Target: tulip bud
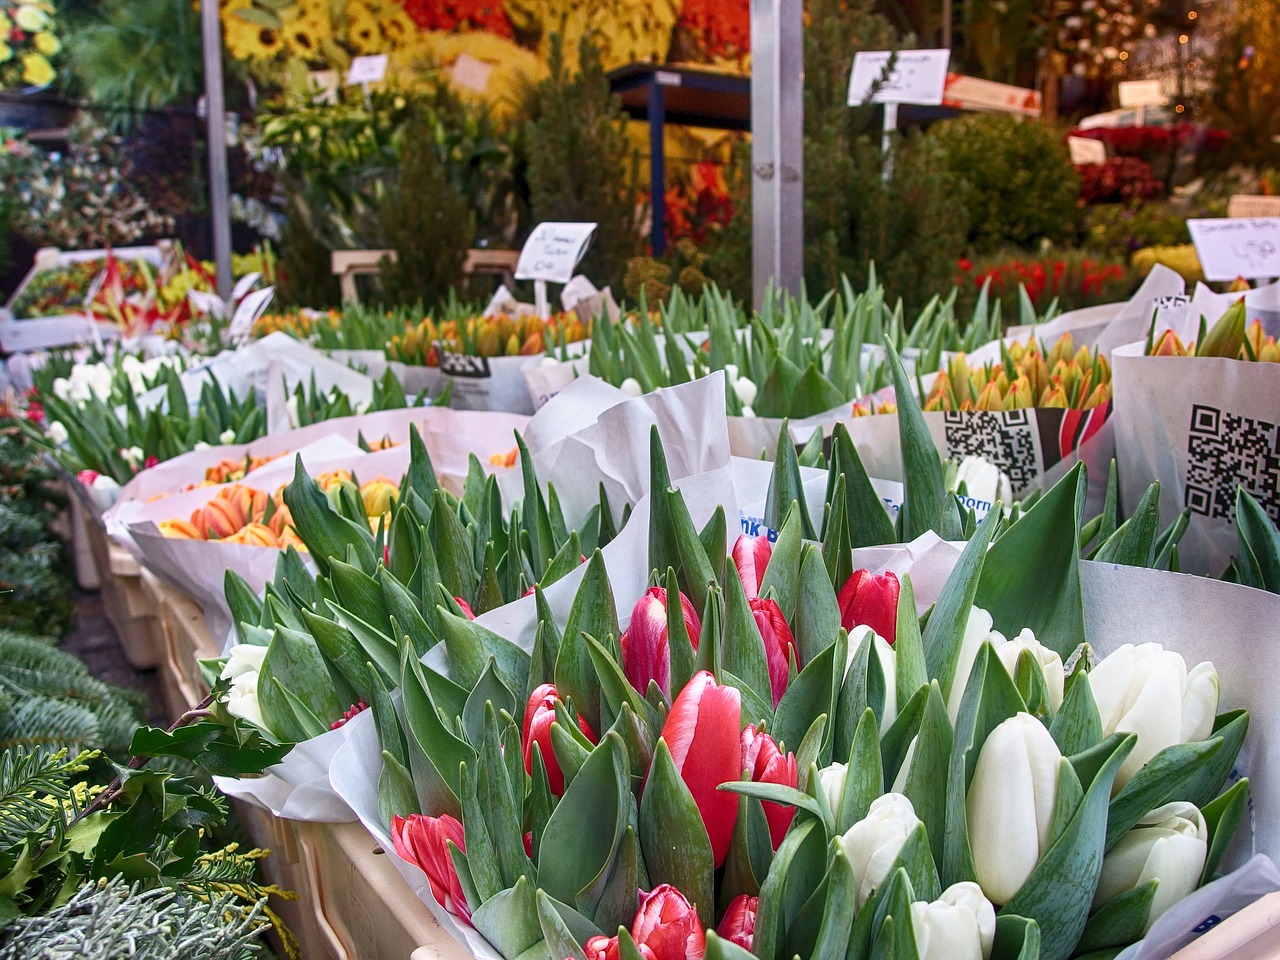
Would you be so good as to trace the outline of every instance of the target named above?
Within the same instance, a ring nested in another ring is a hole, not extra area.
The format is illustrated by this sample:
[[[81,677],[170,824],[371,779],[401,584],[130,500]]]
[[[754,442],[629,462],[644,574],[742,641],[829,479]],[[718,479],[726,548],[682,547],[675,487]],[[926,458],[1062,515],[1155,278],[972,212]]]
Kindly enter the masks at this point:
[[[919,960],[989,960],[994,942],[996,920],[994,907],[976,883],[966,881],[954,884],[943,892],[939,899],[931,903],[917,902],[911,904],[911,920]]]
[[[1159,916],[1198,887],[1208,849],[1208,829],[1201,811],[1191,803],[1178,801],[1167,804],[1149,812],[1106,853],[1093,903],[1095,910],[1114,897],[1154,879],[1159,881],[1146,923],[1148,930]]]
[[[404,860],[417,866],[426,874],[435,900],[447,911],[454,914],[470,924],[471,911],[467,903],[447,845],[450,840],[465,854],[465,839],[463,824],[448,814],[436,818],[413,813],[408,819],[397,816],[392,818],[391,835],[396,852]]]
[[[624,672],[634,688],[642,694],[646,693],[650,679],[655,681],[665,695],[670,697],[670,653],[667,618],[667,591],[661,587],[651,587],[635,604],[628,627],[620,638]],[[681,592],[680,599],[685,627],[694,649],[698,647],[701,627],[700,620],[691,602]]]
[[[752,782],[778,784],[795,788],[799,785],[795,755],[791,753],[783,755],[774,739],[751,724],[742,730],[742,766],[750,775]],[[795,814],[795,808],[766,800],[762,805],[769,827],[772,845],[775,850],[779,847]]]
[[[640,894],[638,909],[631,928],[631,936],[637,944],[648,947],[656,960],[701,960],[705,952],[705,934],[696,910],[679,890],[668,884],[662,884],[649,892]]]
[[[980,750],[966,802],[968,829],[977,880],[986,896],[999,905],[1009,902],[1024,884],[1053,839],[1050,834],[1062,756],[1046,727],[1032,715],[1021,712],[997,725]]]
[[[731,551],[731,558],[743,586],[746,595],[749,599],[757,597],[772,553],[772,545],[767,537],[742,534],[737,539]]]
[[[883,707],[878,718],[878,727],[882,734],[887,730],[897,717],[896,660],[896,652],[882,636],[865,627],[851,633],[849,637],[844,675],[847,676],[856,658],[858,650],[870,631],[872,639],[872,653],[876,657],[884,679],[885,697]]]
[[[858,883],[855,898],[857,909],[861,909],[886,879],[906,840],[920,823],[910,799],[900,794],[888,792],[873,801],[865,818],[852,826],[842,837],[843,846]]]
[[[708,671],[699,671],[675,699],[661,731],[661,737],[666,741],[675,766],[692,795],[710,839],[715,867],[719,867],[727,856],[737,816],[738,802],[736,795],[716,789],[720,784],[737,780],[741,774],[740,711],[740,693],[735,687],[719,685]]]
[[[1050,710],[1055,714],[1060,708],[1064,694],[1065,672],[1061,657],[1054,651],[1039,643],[1030,629],[1024,628],[1020,634],[1009,641],[996,647],[996,653],[1012,679],[1016,680],[1018,660],[1023,650],[1029,650],[1041,670],[1047,687]]]
[[[389,511],[399,494],[399,488],[397,484],[383,477],[362,484],[359,489],[366,515],[370,517],[380,517]]]
[[[586,960],[619,960],[620,956],[619,938],[617,936],[607,937],[600,935],[596,935],[589,938],[584,945],[584,949]],[[642,960],[657,960],[652,948],[643,944],[637,944]]]
[[[990,613],[973,605],[967,619],[950,691],[947,697],[947,706],[949,718],[954,726],[958,717],[960,705],[977,655],[984,641],[991,641],[997,649],[1007,643],[1002,634],[993,630],[993,620]]]
[[[522,732],[523,759],[526,772],[532,774],[532,751],[534,742],[538,744],[547,775],[549,789],[557,797],[563,795],[565,786],[564,777],[552,747],[551,726],[556,720],[555,708],[560,701],[554,684],[546,683],[535,688],[525,708]],[[597,743],[597,737],[585,719],[578,716],[579,729],[593,743]]]
[[[751,951],[758,904],[758,897],[741,894],[732,901],[726,910],[716,931],[719,937]]]
[[[864,568],[855,571],[839,592],[838,600],[841,616],[841,625],[848,631],[859,625],[869,626],[889,643],[893,643],[896,637],[896,623],[900,584],[896,575],[890,571],[874,576]]]
[[[967,496],[971,499],[993,505],[998,500],[1006,504],[1012,500],[1011,485],[1008,476],[990,461],[978,456],[965,456],[957,465],[954,483],[951,490],[958,492],[962,483]]]
[[[462,597],[456,596],[453,598],[461,610],[464,617],[469,620],[475,620],[476,616],[470,604]]]
[[[1087,675],[1106,736],[1114,732],[1135,733],[1139,738],[1116,776],[1115,789],[1119,789],[1160,750],[1175,744],[1205,740],[1211,734],[1218,703],[1219,683],[1217,672],[1210,662],[1202,662],[1189,672],[1181,655],[1153,643],[1125,644],[1103,660]]]
[[[786,690],[789,682],[789,665],[791,656],[794,651],[798,662],[798,654],[791,629],[777,602],[772,599],[761,599],[757,597],[749,600],[750,608],[763,641],[770,680],[772,700],[775,710]]]
[[[818,771],[819,785],[826,796],[831,811],[839,811],[847,778],[847,764],[839,762],[833,762]]]

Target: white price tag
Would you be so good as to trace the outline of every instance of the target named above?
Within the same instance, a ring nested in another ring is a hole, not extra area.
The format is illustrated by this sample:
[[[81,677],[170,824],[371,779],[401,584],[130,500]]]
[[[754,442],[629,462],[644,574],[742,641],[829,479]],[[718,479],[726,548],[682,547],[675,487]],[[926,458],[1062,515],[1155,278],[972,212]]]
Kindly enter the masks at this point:
[[[544,222],[536,227],[525,244],[516,266],[515,277],[521,280],[537,280],[566,284],[573,275],[574,269],[584,254],[597,227],[597,223],[565,222]]]
[[[1233,219],[1222,218],[1188,220],[1187,225],[1198,254],[1205,277],[1210,280],[1232,280],[1238,277],[1249,279],[1280,277],[1280,217],[1275,218]]]
[[[1139,80],[1135,81],[1121,81],[1118,85],[1118,100],[1122,108],[1163,105],[1166,101],[1161,89],[1161,82],[1157,80]]]
[[[1068,136],[1067,141],[1071,160],[1074,165],[1101,164],[1105,163],[1107,159],[1105,145],[1102,141],[1087,137],[1080,137]]]
[[[926,105],[941,105],[950,55],[950,50],[939,49],[897,51],[893,69],[872,99],[875,103],[908,103]],[[866,51],[856,53],[850,80],[848,102],[850,106],[861,105],[870,98],[872,88],[881,78],[893,54],[889,51]]]
[[[388,56],[384,54],[376,55],[361,56],[353,58],[347,76],[347,85],[354,85],[380,82],[384,79],[388,64]]]

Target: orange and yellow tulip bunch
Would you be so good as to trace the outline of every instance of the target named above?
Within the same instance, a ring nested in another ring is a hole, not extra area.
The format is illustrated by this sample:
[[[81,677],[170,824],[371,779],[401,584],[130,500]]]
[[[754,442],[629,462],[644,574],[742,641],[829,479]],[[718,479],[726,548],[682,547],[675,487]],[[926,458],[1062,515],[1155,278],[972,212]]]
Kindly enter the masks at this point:
[[[548,347],[581,341],[590,335],[590,327],[574,313],[560,312],[546,320],[530,315],[523,316],[469,317],[461,320],[449,319],[438,324],[427,318],[416,325],[409,325],[403,335],[393,336],[386,347],[390,359],[411,364],[433,366],[438,365],[437,342],[446,350],[473,356],[490,357],[535,356],[544,353]]]
[[[297,534],[289,507],[283,500],[283,485],[271,496],[262,490],[236,483],[223,489],[211,500],[194,511],[188,520],[175,518],[163,521],[158,526],[164,536],[177,539],[203,540],[282,549],[292,546],[301,551],[308,549]],[[399,494],[398,484],[382,477],[357,486],[350,471],[340,469],[318,475],[315,482],[332,498],[340,496],[344,485],[355,490],[363,504],[371,529],[375,530],[386,519]]]
[[[923,411],[995,411],[1042,407],[1088,410],[1108,403],[1111,398],[1111,369],[1105,357],[1082,346],[1076,351],[1070,334],[1064,334],[1048,352],[1032,337],[1024,343],[1015,343],[1004,349],[1002,363],[970,368],[963,353],[954,356],[947,367],[938,373],[923,407]]]
[[[1147,354],[1151,356],[1212,357],[1261,362],[1280,362],[1280,349],[1275,336],[1266,336],[1260,321],[1256,319],[1246,327],[1246,314],[1243,298],[1231,306],[1210,330],[1202,328],[1198,340],[1185,343],[1171,330],[1166,330],[1157,337],[1149,338]]]

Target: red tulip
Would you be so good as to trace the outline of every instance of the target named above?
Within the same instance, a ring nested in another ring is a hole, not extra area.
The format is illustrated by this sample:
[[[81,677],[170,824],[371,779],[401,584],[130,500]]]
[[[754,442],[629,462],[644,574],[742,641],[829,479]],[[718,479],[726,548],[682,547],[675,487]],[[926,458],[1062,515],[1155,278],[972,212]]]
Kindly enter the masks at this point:
[[[859,625],[869,626],[890,644],[896,640],[896,621],[900,587],[899,579],[890,571],[873,577],[866,569],[856,570],[839,592],[838,603],[840,609],[842,626],[847,630]]]
[[[656,960],[701,960],[705,952],[705,934],[696,910],[679,890],[668,884],[661,884],[648,893],[640,893],[639,906],[631,928],[631,934],[637,944],[650,948]]]
[[[461,852],[465,852],[464,827],[458,820],[448,814],[436,818],[413,813],[409,818],[393,817],[391,834],[396,852],[402,859],[419,867],[427,875],[434,898],[448,911],[458,916],[469,924],[471,911],[467,903],[446,842],[451,840]]]
[[[622,635],[621,644],[624,672],[634,688],[642,694],[646,692],[650,680],[654,680],[665,695],[670,697],[670,652],[667,619],[667,591],[661,587],[650,587],[635,605],[628,628]],[[691,602],[681,592],[680,597],[685,627],[694,649],[698,648],[701,626],[699,617]]]
[[[758,901],[758,897],[741,894],[730,903],[716,931],[719,936],[750,951],[752,947]]]
[[[619,940],[617,936],[607,937],[599,934],[588,939],[584,945],[586,960],[619,960],[620,956]],[[637,944],[642,960],[657,960],[652,948],[645,944]]]
[[[772,552],[772,545],[767,537],[743,534],[738,537],[731,551],[731,558],[748,598],[754,598],[758,595]]]
[[[454,599],[461,609],[462,615],[469,620],[475,620],[476,616],[473,611],[469,603],[462,597],[455,596]]]
[[[677,769],[692,795],[710,839],[715,866],[719,867],[727,856],[737,816],[738,802],[736,795],[716,790],[720,784],[737,780],[741,772],[740,715],[740,693],[735,687],[719,685],[708,671],[699,671],[675,699],[661,732]]]
[[[791,629],[777,602],[772,599],[751,598],[749,602],[757,627],[763,640],[771,687],[773,706],[776,708],[786,690],[789,680],[789,663],[791,652],[795,651],[798,665],[798,652]]]
[[[561,796],[565,790],[564,777],[552,748],[551,725],[556,719],[555,707],[559,703],[558,692],[553,684],[545,683],[535,688],[526,706],[522,731],[522,742],[523,756],[526,772],[532,774],[532,748],[534,743],[538,743],[547,775],[549,788],[555,796]],[[579,716],[578,725],[583,734],[593,743],[597,742],[597,737],[585,719]]]
[[[742,767],[749,772],[752,782],[777,784],[792,787],[798,787],[798,777],[795,755],[791,753],[783,755],[774,739],[749,724],[741,733]],[[779,847],[795,814],[795,807],[764,800],[762,805],[769,827],[772,845],[775,850]]]

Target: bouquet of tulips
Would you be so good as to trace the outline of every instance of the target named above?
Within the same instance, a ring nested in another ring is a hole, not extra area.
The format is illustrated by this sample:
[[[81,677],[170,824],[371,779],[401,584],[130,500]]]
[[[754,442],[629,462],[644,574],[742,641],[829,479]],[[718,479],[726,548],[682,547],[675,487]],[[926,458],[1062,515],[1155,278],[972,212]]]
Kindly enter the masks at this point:
[[[994,411],[1023,409],[1032,407],[1086,410],[1107,405],[1111,399],[1111,371],[1105,356],[1082,345],[1076,352],[1071,334],[1065,332],[1048,351],[1031,335],[1025,343],[1001,344],[1001,361],[970,369],[963,353],[955,354],[948,365],[938,372],[922,403],[924,411]]]
[[[1280,362],[1280,349],[1274,335],[1266,336],[1261,320],[1256,318],[1246,326],[1247,315],[1245,300],[1242,296],[1209,329],[1202,315],[1198,332],[1194,340],[1184,343],[1173,328],[1166,328],[1157,337],[1154,321],[1148,339],[1146,356],[1199,357],[1213,357],[1247,361]]]
[[[926,618],[920,619],[911,579],[856,569],[852,550],[805,542],[798,501],[789,509],[776,542],[741,537],[727,554],[723,509],[700,529],[654,457],[647,531],[624,531],[615,548],[594,555],[581,573],[567,617],[559,618],[539,586],[531,650],[443,608],[444,642],[421,662],[406,645],[398,662],[399,708],[353,657],[338,668],[349,683],[366,683],[371,711],[334,762],[339,786],[372,782],[356,812],[425,876],[424,895],[480,935],[496,955],[671,958],[868,956],[1065,957],[1137,941],[1162,910],[1212,876],[1247,804],[1247,780],[1223,788],[1248,725],[1247,713],[1217,714],[1217,677],[1211,663],[1192,666],[1154,645],[1124,646],[1096,664],[1085,642],[1077,555],[1082,476],[1079,467],[992,542],[1002,519],[997,509],[976,529]],[[647,541],[650,587],[640,596],[615,597],[610,569]],[[367,763],[371,735],[381,742],[381,764]]]

